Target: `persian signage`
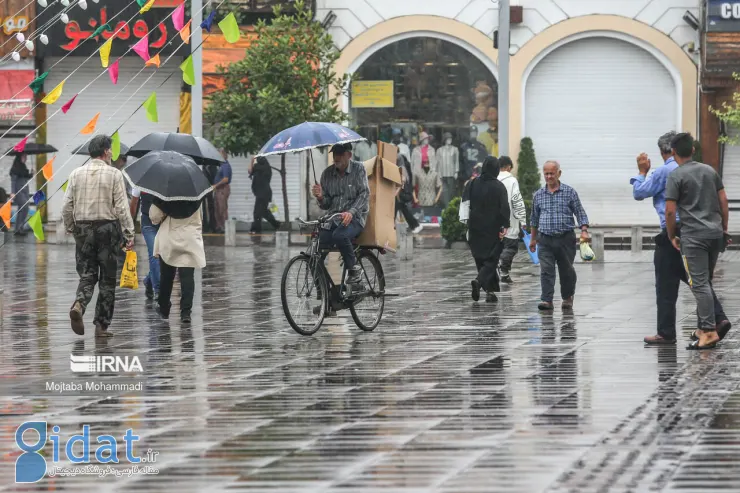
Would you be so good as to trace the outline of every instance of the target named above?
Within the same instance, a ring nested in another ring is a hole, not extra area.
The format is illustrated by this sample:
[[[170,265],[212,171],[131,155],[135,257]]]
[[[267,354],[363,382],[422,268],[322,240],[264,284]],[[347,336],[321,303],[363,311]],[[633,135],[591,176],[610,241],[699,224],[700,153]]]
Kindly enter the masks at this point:
[[[394,108],[394,80],[378,80],[376,81],[353,81],[351,91],[351,104],[353,108]]]
[[[50,41],[48,45],[42,45],[37,48],[42,56],[62,56],[74,51],[75,56],[89,56],[104,42],[113,38],[111,57],[121,56],[140,39],[148,35],[151,54],[161,52],[164,56],[174,53],[184,55],[189,53],[191,47],[182,43],[179,35],[172,25],[171,16],[172,8],[153,8],[140,16],[138,3],[134,2],[121,11],[119,7],[111,5],[89,4],[88,10],[76,9],[69,10],[70,21],[66,24],[57,21],[46,33]],[[38,19],[41,24],[46,22],[63,7],[58,4],[59,10],[50,5]],[[105,30],[91,41],[84,42],[93,35],[96,29],[107,23],[113,31]],[[128,55],[135,55],[134,51],[129,51]],[[177,1],[166,2],[177,5]]]
[[[7,123],[14,123],[20,121],[33,121],[34,118],[32,110],[34,99],[33,91],[28,86],[35,77],[35,70],[0,70],[0,121]]]

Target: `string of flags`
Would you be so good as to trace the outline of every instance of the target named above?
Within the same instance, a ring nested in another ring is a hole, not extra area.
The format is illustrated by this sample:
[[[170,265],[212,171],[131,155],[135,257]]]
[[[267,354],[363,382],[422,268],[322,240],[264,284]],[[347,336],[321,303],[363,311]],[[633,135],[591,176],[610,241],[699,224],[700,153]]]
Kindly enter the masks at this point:
[[[171,13],[173,24],[185,44],[189,44],[191,35],[190,30],[192,19],[184,22],[185,7],[182,3]],[[241,35],[235,16],[231,13],[217,24],[228,43],[236,43]],[[144,61],[147,67],[152,66],[160,68],[161,62],[159,52],[153,57],[149,56],[148,34],[132,48]],[[158,113],[156,91],[153,91],[141,106],[145,109],[147,119],[152,122],[158,122]],[[192,86],[195,82],[193,59],[191,54],[180,65],[184,82]],[[118,80],[119,59],[109,65],[110,48],[105,51],[106,58],[104,62],[101,46],[101,61],[103,68],[107,67],[112,83],[116,84]],[[40,214],[34,213],[27,222],[40,242],[45,240]],[[45,96],[41,102],[50,105],[56,103],[63,94],[64,80]],[[49,70],[36,78],[28,85],[36,95],[43,89],[44,82],[49,74]],[[11,200],[0,206],[0,218],[9,229],[11,218]],[[79,132],[83,135],[90,135],[94,133],[101,115],[100,111]],[[42,167],[41,172],[47,182],[53,177],[53,165],[56,155]],[[120,136],[117,130],[112,136],[112,147],[113,159],[120,157]],[[215,8],[199,26],[210,34],[216,15]],[[141,7],[140,13],[146,12],[154,4],[154,0],[135,0]],[[43,191],[37,191],[32,199],[37,206],[47,200]],[[75,94],[62,108],[63,113],[67,113],[79,94]],[[28,140],[27,135],[13,148],[18,152],[22,152]],[[66,192],[68,181],[65,181],[59,189]],[[100,33],[111,28],[104,25],[99,27]]]

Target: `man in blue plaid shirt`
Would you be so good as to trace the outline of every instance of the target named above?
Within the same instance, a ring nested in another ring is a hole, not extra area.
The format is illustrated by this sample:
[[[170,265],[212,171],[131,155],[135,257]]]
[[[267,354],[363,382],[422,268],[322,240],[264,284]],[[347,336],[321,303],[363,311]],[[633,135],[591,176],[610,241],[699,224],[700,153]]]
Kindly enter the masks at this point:
[[[574,216],[582,230],[581,241],[589,241],[588,226],[588,218],[576,191],[571,187],[560,182],[561,173],[559,162],[549,161],[542,166],[546,185],[534,194],[530,224],[532,226],[530,250],[535,253],[539,244],[539,258],[541,270],[541,302],[538,307],[541,310],[552,310],[556,276],[556,264],[560,275],[561,296],[563,300],[562,309],[572,310],[577,278],[573,264],[577,250],[577,243],[574,231],[576,226]]]

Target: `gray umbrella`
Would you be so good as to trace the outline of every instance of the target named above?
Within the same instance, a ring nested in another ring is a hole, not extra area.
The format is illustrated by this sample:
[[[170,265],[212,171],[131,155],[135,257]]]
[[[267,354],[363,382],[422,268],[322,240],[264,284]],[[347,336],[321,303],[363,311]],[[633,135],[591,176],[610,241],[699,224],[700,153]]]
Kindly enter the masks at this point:
[[[158,152],[151,152],[124,168],[124,174],[131,185],[164,201],[198,201],[212,191],[212,187],[202,170],[191,158],[173,151],[162,151]]]

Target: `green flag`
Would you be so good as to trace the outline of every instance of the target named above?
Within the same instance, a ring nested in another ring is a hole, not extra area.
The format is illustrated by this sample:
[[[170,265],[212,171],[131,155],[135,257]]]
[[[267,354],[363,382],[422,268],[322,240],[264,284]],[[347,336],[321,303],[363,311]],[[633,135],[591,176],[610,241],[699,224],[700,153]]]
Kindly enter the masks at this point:
[[[120,137],[118,131],[117,131],[111,136],[112,144],[111,148],[112,152],[112,158],[114,161],[119,159],[120,153],[120,145],[121,147]]]
[[[183,81],[191,86],[194,85],[195,81],[194,67],[192,58],[191,54],[180,66],[180,68],[183,72]]]
[[[28,225],[30,226],[33,231],[34,235],[38,240],[43,242],[45,240],[43,228],[41,220],[41,213],[37,210],[34,214],[28,221]]]
[[[38,77],[33,80],[28,86],[33,90],[34,94],[38,94],[42,90],[45,80],[49,74],[48,70],[42,74]]]
[[[147,2],[147,0],[136,0],[139,7],[143,7]]]
[[[145,102],[143,105],[146,111],[147,118],[152,122],[158,123],[158,116],[156,96],[156,92],[153,92]]]
[[[226,41],[230,43],[236,43],[239,39],[241,34],[239,28],[238,23],[233,12],[225,17],[218,25],[222,32]]]
[[[107,23],[98,27],[93,33],[91,37],[96,37],[100,35],[104,30],[107,31],[112,32],[113,30],[111,26]]]
[[[62,184],[61,188],[63,192],[66,192],[68,184],[68,180]]]

